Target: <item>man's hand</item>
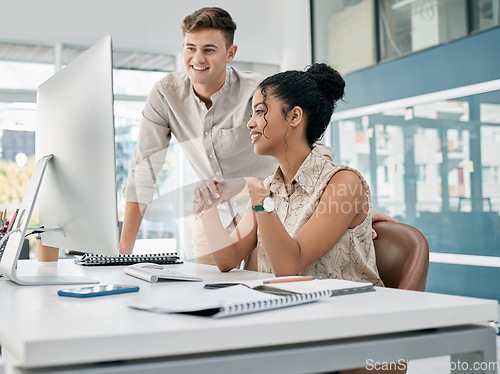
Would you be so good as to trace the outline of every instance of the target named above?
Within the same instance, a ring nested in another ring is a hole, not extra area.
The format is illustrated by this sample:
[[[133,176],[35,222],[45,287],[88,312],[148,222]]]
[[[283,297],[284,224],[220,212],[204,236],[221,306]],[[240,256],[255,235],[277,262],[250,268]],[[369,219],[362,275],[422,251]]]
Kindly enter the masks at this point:
[[[208,179],[201,182],[195,190],[194,193],[195,200],[193,202],[195,205],[194,213],[197,214],[209,209],[220,203],[228,201],[238,196],[246,187],[246,183],[244,178],[237,178],[228,180],[218,179]]]
[[[383,221],[395,222],[395,223],[399,222],[398,220],[384,213],[380,212],[372,212],[372,222]],[[372,239],[376,240],[375,239],[379,236],[378,235],[374,229],[372,227]]]
[[[194,191],[194,213],[198,214],[213,207],[214,206],[219,203],[220,195],[218,188],[218,185],[223,184],[224,180],[218,181],[214,178],[215,179],[207,179],[202,181]]]

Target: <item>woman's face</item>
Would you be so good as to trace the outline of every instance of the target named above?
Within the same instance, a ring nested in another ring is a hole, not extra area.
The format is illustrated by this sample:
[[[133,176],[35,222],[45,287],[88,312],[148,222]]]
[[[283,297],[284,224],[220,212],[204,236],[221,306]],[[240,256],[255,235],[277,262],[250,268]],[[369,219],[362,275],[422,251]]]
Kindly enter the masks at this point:
[[[268,93],[265,99],[259,88],[253,96],[252,105],[253,115],[246,126],[251,130],[250,134],[254,148],[254,152],[258,155],[276,155],[286,150],[287,146],[285,138],[288,130],[288,123],[284,115],[282,102]]]

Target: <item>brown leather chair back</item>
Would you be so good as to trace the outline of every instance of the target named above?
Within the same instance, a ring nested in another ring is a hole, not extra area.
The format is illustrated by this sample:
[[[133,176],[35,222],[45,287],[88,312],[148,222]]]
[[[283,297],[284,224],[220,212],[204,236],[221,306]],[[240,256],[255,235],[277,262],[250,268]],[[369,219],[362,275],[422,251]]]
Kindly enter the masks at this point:
[[[407,224],[382,221],[373,223],[373,227],[378,236],[374,241],[377,265],[381,279],[386,287],[421,291],[425,291],[429,262],[429,248],[427,240],[419,230]]]
[[[427,240],[419,230],[411,226],[401,223],[382,221],[373,222],[373,227],[378,235],[374,242],[377,266],[380,276],[386,287],[421,291],[425,291],[429,262],[429,248]],[[381,372],[377,370],[369,370],[365,368],[359,368],[357,369],[343,370],[338,373],[343,374],[373,374]],[[384,374],[407,374],[407,367],[393,370],[383,371]]]

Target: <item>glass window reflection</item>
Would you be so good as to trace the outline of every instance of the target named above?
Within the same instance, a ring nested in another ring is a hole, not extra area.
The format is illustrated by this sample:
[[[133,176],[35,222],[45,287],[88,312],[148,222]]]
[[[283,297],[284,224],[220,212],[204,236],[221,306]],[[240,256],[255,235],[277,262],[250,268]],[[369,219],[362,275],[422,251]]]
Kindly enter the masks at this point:
[[[500,0],[471,0],[471,27],[472,31],[480,31],[495,27],[500,25]]]
[[[379,7],[380,56],[382,60],[400,56],[427,48],[466,36],[467,32],[467,9],[465,0],[379,0]]]
[[[487,93],[382,112],[360,117],[334,122],[332,126],[332,137],[336,154],[335,161],[353,166],[363,173],[371,186],[375,210],[383,211],[421,230],[427,238],[432,252],[439,252],[480,255],[497,255],[500,238],[500,122],[500,91]]]

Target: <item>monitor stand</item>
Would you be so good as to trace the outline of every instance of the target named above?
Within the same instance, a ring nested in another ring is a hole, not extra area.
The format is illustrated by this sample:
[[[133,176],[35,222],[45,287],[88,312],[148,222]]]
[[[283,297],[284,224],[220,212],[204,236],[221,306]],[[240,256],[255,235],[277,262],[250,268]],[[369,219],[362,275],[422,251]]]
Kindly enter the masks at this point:
[[[62,284],[92,284],[99,283],[99,281],[91,278],[80,276],[58,274],[52,275],[32,275],[18,274],[17,265],[28,226],[47,165],[53,157],[53,155],[48,155],[37,161],[18,213],[15,225],[10,232],[5,235],[0,242],[0,247],[6,239],[7,244],[0,262],[0,274],[14,282],[20,285],[39,285]]]

